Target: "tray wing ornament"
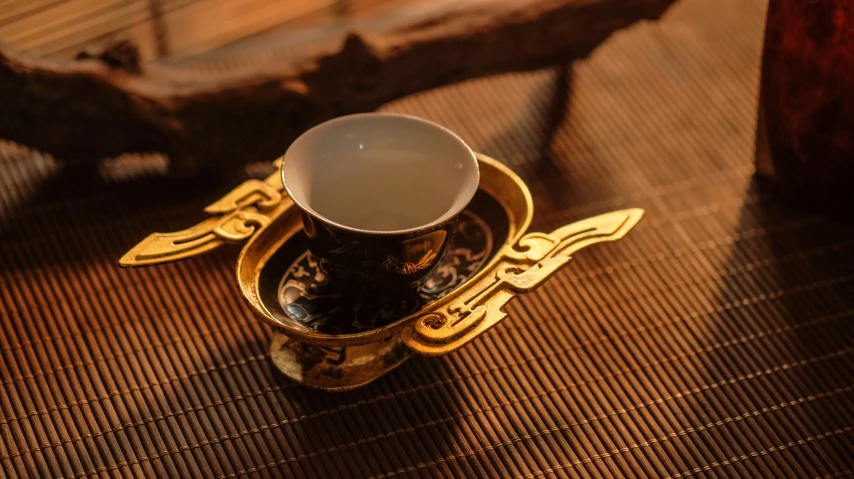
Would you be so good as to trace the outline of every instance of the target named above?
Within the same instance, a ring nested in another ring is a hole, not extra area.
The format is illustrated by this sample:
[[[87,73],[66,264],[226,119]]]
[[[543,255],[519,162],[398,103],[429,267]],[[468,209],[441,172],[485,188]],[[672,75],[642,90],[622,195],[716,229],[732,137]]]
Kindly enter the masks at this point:
[[[119,260],[120,266],[125,267],[145,266],[170,262],[194,256],[214,249],[223,244],[243,241],[249,238],[293,203],[283,192],[284,188],[279,172],[282,157],[273,162],[276,171],[263,180],[251,179],[246,181],[205,209],[206,214],[217,215],[207,219],[196,225],[181,231],[170,233],[153,233],[136,245]]]
[[[472,284],[463,285],[461,294],[456,295],[448,302],[441,303],[434,309],[425,312],[402,331],[402,338],[406,345],[418,353],[426,355],[440,355],[453,351],[466,344],[502,320],[507,315],[501,309],[517,295],[531,291],[543,283],[560,268],[569,263],[572,254],[581,249],[594,244],[622,239],[643,217],[643,209],[628,209],[608,213],[576,222],[562,227],[550,233],[528,233],[520,239],[517,245],[508,247],[501,253],[502,257],[491,269]]]

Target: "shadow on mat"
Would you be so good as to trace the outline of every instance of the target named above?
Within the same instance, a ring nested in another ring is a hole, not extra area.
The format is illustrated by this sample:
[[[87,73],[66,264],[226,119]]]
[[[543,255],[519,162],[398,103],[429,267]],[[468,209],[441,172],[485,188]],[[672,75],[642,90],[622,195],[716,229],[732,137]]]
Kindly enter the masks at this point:
[[[714,312],[691,323],[688,349],[702,350],[691,362],[697,371],[695,386],[704,390],[683,397],[684,409],[697,416],[696,423],[713,423],[738,415],[739,420],[719,427],[734,438],[743,437],[756,448],[756,444],[779,445],[791,439],[805,438],[843,429],[854,424],[854,396],[845,392],[854,376],[854,265],[854,223],[832,218],[790,205],[759,179],[753,178],[744,196],[756,201],[745,201],[731,232],[733,239],[722,265],[716,291],[712,289]],[[848,439],[843,435],[826,439],[819,455],[821,460],[798,461],[790,467],[806,469],[795,473],[801,475],[823,475],[820,463],[851,463],[846,444]],[[736,441],[731,443],[733,456],[753,453]]]

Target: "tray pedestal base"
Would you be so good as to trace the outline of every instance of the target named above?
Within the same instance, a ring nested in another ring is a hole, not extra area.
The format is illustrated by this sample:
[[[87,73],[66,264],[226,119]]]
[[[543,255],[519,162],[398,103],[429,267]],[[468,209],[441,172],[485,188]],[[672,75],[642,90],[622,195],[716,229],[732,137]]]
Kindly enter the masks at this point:
[[[400,335],[395,335],[380,341],[363,345],[337,347],[319,346],[298,341],[274,330],[270,347],[272,362],[283,374],[304,385],[330,391],[344,391],[363,386],[395,368],[408,359],[413,353],[401,340]]]

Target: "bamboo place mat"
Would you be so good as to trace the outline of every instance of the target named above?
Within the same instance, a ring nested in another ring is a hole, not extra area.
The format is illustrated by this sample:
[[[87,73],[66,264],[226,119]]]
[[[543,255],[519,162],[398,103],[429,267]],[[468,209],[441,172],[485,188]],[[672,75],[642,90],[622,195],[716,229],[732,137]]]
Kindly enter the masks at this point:
[[[385,108],[431,118],[460,133],[474,148],[506,162],[530,184],[536,205],[535,230],[544,231],[587,216],[625,207],[645,207],[647,217],[621,242],[587,249],[544,287],[511,303],[507,320],[467,347],[443,358],[415,358],[371,385],[349,393],[325,393],[296,386],[274,370],[267,351],[271,332],[244,305],[233,280],[237,246],[168,266],[127,271],[116,268],[117,257],[150,232],[180,230],[203,219],[202,208],[234,184],[162,179],[162,162],[152,157],[149,170],[136,172],[132,156],[85,171],[7,143],[0,146],[0,269],[0,471],[7,476],[50,477],[474,477],[478,478],[739,476],[800,478],[850,476],[854,461],[854,281],[854,225],[784,206],[752,178],[759,61],[765,6],[760,0],[682,0],[658,22],[640,24],[613,36],[587,59],[566,69],[486,78],[406,98]]]

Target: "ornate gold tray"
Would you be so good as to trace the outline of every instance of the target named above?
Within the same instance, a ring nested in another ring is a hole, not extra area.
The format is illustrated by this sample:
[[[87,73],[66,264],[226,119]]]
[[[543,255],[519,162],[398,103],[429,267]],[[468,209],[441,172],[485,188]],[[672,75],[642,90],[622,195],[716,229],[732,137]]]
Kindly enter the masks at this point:
[[[526,233],[533,214],[531,195],[525,183],[506,167],[491,158],[478,154],[481,173],[480,190],[461,217],[447,255],[417,297],[373,302],[369,298],[351,302],[337,296],[333,285],[329,285],[307,252],[298,210],[284,193],[278,169],[281,158],[274,163],[278,170],[263,181],[250,179],[204,210],[214,216],[191,228],[177,233],[152,233],[120,259],[120,266],[132,267],[165,263],[207,252],[227,242],[247,241],[237,261],[237,283],[248,303],[274,330],[271,346],[272,361],[285,375],[306,385],[329,390],[345,390],[359,387],[394,369],[414,353],[438,356],[458,349],[505,318],[502,307],[516,295],[534,289],[571,260],[570,256],[581,248],[600,242],[618,240],[630,231],[644,214],[640,209],[621,210],[582,220],[548,233]]]

